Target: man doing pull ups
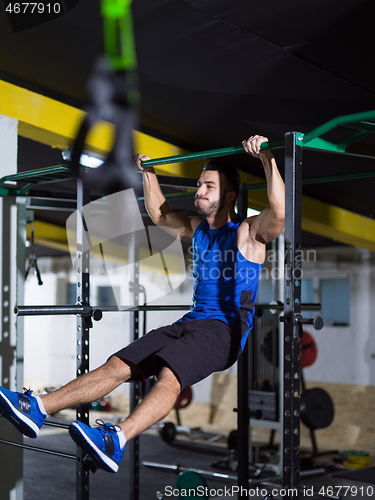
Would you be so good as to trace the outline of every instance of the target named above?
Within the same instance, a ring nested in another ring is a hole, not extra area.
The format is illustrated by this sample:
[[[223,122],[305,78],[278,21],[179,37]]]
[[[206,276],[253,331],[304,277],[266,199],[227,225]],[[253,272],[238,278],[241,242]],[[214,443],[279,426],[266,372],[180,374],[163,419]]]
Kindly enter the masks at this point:
[[[34,397],[31,390],[19,394],[0,387],[0,413],[25,435],[35,438],[47,415],[68,408],[95,401],[105,396],[126,381],[140,381],[155,374],[157,380],[152,389],[128,417],[117,425],[107,423],[94,428],[79,421],[73,422],[69,428],[70,436],[92,459],[98,468],[116,473],[123,456],[126,443],[168,415],[173,408],[181,390],[202,380],[214,372],[225,370],[235,363],[242,351],[252,324],[254,306],[260,274],[265,258],[266,244],[278,236],[284,227],[284,184],[271,151],[259,149],[266,138],[256,135],[242,143],[246,152],[262,161],[266,178],[269,206],[258,215],[244,219],[235,212],[234,207],[240,188],[240,179],[237,171],[225,160],[211,160],[206,164],[198,181],[194,205],[199,216],[191,218],[171,210],[160,188],[157,177],[152,167],[142,168],[141,162],[150,158],[139,154],[135,158],[136,168],[142,172],[146,209],[155,224],[176,232],[182,240],[192,242],[194,287],[192,309],[177,322],[151,331],[114,354],[100,367],[77,378],[54,392]]]

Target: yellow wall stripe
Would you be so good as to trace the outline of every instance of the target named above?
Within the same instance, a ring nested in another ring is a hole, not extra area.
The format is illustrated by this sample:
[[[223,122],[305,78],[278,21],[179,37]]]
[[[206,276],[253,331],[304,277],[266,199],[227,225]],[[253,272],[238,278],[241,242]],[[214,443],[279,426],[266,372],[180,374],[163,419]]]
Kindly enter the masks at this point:
[[[35,220],[32,224],[27,224],[27,238],[31,239],[31,227],[34,226],[34,243],[44,247],[62,251],[69,254],[71,249],[74,253],[77,248],[69,248],[66,228],[45,222]],[[128,265],[128,247],[111,242],[106,242],[105,247],[105,259],[125,265]],[[139,263],[141,268],[164,274],[164,268],[161,267],[160,262],[150,257],[150,249],[141,247],[139,250]],[[183,266],[185,262],[180,257],[163,251],[163,255],[168,264],[168,274],[182,274],[186,271]],[[90,250],[91,257],[101,259],[102,257],[100,249],[94,242],[94,246]],[[76,240],[74,235],[73,235],[72,241]]]

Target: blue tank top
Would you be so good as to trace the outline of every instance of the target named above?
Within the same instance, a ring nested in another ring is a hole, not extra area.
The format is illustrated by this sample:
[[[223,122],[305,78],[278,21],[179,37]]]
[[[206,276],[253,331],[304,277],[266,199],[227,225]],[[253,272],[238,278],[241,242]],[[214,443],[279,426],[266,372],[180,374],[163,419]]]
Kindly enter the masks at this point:
[[[211,229],[206,221],[202,221],[195,231],[192,239],[194,288],[193,293],[193,303],[191,311],[182,317],[181,320],[193,320],[209,318],[216,318],[232,326],[238,318],[244,327],[241,345],[244,346],[248,334],[252,327],[252,320],[254,312],[254,306],[260,274],[263,264],[254,263],[247,260],[237,248],[237,231],[244,218],[238,215],[231,221],[218,229]]]

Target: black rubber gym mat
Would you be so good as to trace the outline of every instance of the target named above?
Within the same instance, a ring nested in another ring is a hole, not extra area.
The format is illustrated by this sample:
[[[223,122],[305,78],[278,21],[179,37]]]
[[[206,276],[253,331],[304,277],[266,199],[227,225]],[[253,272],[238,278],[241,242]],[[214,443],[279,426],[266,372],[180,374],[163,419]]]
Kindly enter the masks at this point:
[[[363,483],[375,484],[375,467],[369,467],[371,468],[366,468],[344,472],[339,473],[334,475],[334,477],[351,480],[355,481],[359,481]]]
[[[24,450],[24,500],[72,500],[76,498],[76,460],[48,455],[44,453]],[[170,464],[178,464],[184,467],[193,467],[218,472],[209,465],[214,461],[223,460],[227,454],[225,448],[215,451],[215,447],[186,442],[180,444],[177,439],[172,445],[166,444],[159,436],[144,434],[140,436],[140,450],[141,460]],[[125,449],[125,454],[118,473],[112,474],[99,470],[94,474],[90,474],[90,500],[130,500],[129,474],[130,452]],[[164,491],[167,485],[174,488],[178,474],[150,468],[140,465],[140,500],[154,500],[157,491]],[[75,445],[66,431],[60,434],[43,435],[35,439],[25,438],[25,444],[57,450],[66,453],[75,454]],[[208,479],[207,483],[210,489],[232,483]]]

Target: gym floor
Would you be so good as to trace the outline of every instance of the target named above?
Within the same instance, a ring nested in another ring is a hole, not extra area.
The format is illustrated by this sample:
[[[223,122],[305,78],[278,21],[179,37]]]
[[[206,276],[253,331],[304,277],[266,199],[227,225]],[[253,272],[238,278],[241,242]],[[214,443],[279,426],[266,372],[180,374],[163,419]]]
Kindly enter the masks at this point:
[[[161,439],[158,430],[154,427],[140,437],[141,462],[146,463],[174,465],[178,464],[181,468],[192,469],[200,471],[211,500],[222,499],[233,500],[250,497],[264,498],[266,491],[272,492],[275,499],[289,497],[275,476],[275,469],[272,465],[266,466],[261,475],[250,482],[248,492],[239,493],[234,479],[219,479],[205,474],[223,473],[229,476],[236,475],[232,468],[235,463],[224,438],[211,445],[205,440],[191,440],[183,436],[177,436],[170,445]],[[300,498],[357,499],[375,499],[375,459],[363,469],[351,469],[343,465],[337,454],[326,454],[315,460],[313,466],[305,467],[305,459],[301,476]],[[75,460],[24,450],[24,500],[36,500],[52,498],[56,500],[75,499]],[[176,485],[187,488],[192,484],[186,476],[183,482],[179,484],[178,472],[140,465],[140,500],[151,500],[157,498],[179,498],[176,489]],[[118,473],[114,475],[99,471],[90,476],[90,499],[99,500],[106,498],[113,500],[130,500],[129,477],[130,454],[126,452]],[[52,427],[44,427],[36,441],[25,437],[26,444],[75,454],[75,446],[66,431]],[[97,417],[115,422],[118,416],[92,411],[91,415],[93,423]],[[73,409],[54,416],[56,420],[68,421],[74,417]],[[195,496],[199,498],[206,498],[201,487]],[[261,447],[260,460],[270,451]],[[217,462],[225,463],[226,468],[216,466]],[[263,464],[257,464],[259,470],[263,469]],[[180,498],[195,498],[185,495]]]

